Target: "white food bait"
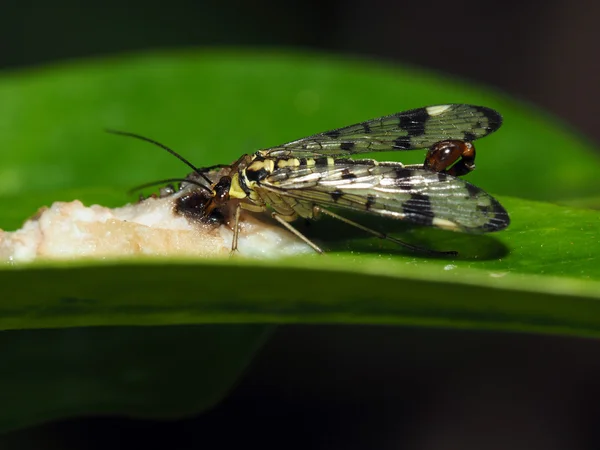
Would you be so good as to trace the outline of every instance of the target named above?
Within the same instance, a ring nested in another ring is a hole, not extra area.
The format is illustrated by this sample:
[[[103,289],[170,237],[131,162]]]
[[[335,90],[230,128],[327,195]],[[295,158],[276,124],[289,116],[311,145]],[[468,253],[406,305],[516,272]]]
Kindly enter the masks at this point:
[[[212,223],[204,223],[177,210],[178,203],[190,192],[189,188],[161,198],[151,197],[140,202],[113,209],[97,205],[86,206],[77,200],[70,202],[56,202],[50,206],[40,209],[36,215],[25,222],[22,228],[12,232],[0,230],[0,262],[11,263],[30,262],[43,259],[112,258],[146,255],[155,256],[210,257],[229,257],[233,235],[228,216]],[[245,214],[241,217],[238,250],[240,256],[264,258],[313,253],[312,249],[282,227],[265,217],[254,214]]]

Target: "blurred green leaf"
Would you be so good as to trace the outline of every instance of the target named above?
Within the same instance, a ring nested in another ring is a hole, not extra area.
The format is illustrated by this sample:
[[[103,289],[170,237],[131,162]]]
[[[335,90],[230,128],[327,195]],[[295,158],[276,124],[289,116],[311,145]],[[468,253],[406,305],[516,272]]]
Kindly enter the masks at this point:
[[[124,190],[139,183],[186,173],[187,168],[174,158],[147,144],[103,133],[103,128],[115,128],[144,134],[170,146],[198,165],[228,163],[244,153],[275,145],[311,134],[394,112],[431,104],[470,103],[490,106],[504,114],[504,126],[499,132],[478,142],[478,169],[469,177],[472,182],[494,193],[533,199],[557,200],[600,194],[596,175],[600,159],[588,143],[570,133],[555,120],[508,99],[505,95],[487,91],[467,83],[447,80],[413,69],[383,66],[372,61],[349,61],[323,56],[270,53],[208,52],[128,56],[4,74],[0,84],[0,150],[3,162],[0,168],[0,194],[21,194],[53,189],[113,186]],[[424,151],[379,154],[378,158],[422,163]]]
[[[430,104],[473,103],[497,108],[505,117],[502,130],[478,143],[478,168],[468,180],[499,197],[514,221],[508,230],[491,236],[468,236],[427,229],[408,229],[401,224],[360,217],[366,224],[399,233],[410,242],[444,250],[459,250],[458,259],[424,258],[324,219],[306,231],[330,251],[326,257],[311,256],[277,261],[217,260],[186,260],[71,261],[4,267],[1,271],[0,328],[14,330],[0,334],[0,346],[11,369],[0,372],[1,427],[7,428],[65,415],[102,412],[169,418],[207,408],[226,392],[270,328],[264,323],[376,323],[477,328],[600,336],[600,282],[598,212],[530,201],[534,199],[576,203],[581,198],[597,198],[600,194],[597,178],[600,160],[589,144],[567,131],[554,120],[492,92],[413,69],[381,66],[371,61],[345,61],[326,56],[205,51],[198,53],[128,56],[4,74],[0,82],[0,227],[16,228],[39,207],[57,200],[78,200],[116,206],[132,199],[125,194],[128,188],[147,181],[186,175],[186,167],[169,155],[143,143],[102,133],[104,127],[141,133],[165,143],[198,165],[230,162],[245,153],[365,119]],[[377,158],[422,163],[423,151],[382,154]],[[156,328],[149,325],[180,325]]]

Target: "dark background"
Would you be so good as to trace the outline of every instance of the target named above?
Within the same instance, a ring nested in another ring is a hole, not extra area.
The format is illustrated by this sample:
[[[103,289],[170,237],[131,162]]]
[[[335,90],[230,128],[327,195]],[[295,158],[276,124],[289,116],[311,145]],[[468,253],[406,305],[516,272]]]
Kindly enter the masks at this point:
[[[373,327],[294,327],[282,328],[265,347],[232,395],[212,412],[182,421],[165,423],[106,418],[88,418],[61,422],[0,437],[0,448],[22,448],[26,439],[32,448],[182,448],[260,446],[271,448],[551,449],[591,449],[600,447],[598,428],[600,344],[592,340],[510,334]],[[79,2],[73,0],[0,2],[0,68],[8,70],[69,59],[145,49],[191,46],[291,47],[363,56],[417,65],[487,84],[554,114],[600,143],[597,106],[600,96],[598,45],[600,41],[600,2],[435,0],[415,2],[385,0],[224,2],[169,1]]]

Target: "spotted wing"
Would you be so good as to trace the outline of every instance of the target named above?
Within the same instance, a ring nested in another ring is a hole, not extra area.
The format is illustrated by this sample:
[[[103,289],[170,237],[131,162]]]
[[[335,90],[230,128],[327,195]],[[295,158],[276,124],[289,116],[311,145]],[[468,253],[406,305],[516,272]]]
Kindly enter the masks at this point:
[[[458,231],[476,233],[497,231],[506,228],[510,222],[507,212],[497,200],[479,188],[459,178],[421,168],[405,167],[398,163],[364,164],[351,160],[332,166],[299,166],[276,169],[254,189],[263,189],[277,196],[278,201],[284,201],[300,214],[315,205],[360,211],[403,220],[417,224]]]
[[[261,151],[263,156],[279,157],[283,156],[310,157],[315,155],[342,156],[359,153],[427,148],[440,141],[449,139],[471,141],[481,138],[497,130],[502,125],[502,118],[498,112],[486,107],[461,104],[450,104],[425,107],[398,113],[318,134],[275,147]]]

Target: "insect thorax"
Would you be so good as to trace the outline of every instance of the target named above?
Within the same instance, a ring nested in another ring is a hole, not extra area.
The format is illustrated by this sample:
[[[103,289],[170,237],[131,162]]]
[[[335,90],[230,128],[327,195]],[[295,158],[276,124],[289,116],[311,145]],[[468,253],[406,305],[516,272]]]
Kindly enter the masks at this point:
[[[262,207],[268,206],[285,220],[294,221],[298,216],[309,219],[314,217],[314,202],[298,198],[288,193],[282,194],[273,189],[279,183],[287,180],[292,170],[317,168],[332,168],[341,163],[347,165],[350,160],[323,156],[301,158],[290,156],[269,157],[258,153],[253,156],[253,160],[245,167],[240,169],[232,178],[230,194],[231,198],[245,199],[255,205]],[[269,177],[270,189],[266,189],[262,181]],[[367,161],[372,164],[378,164],[371,160]]]

